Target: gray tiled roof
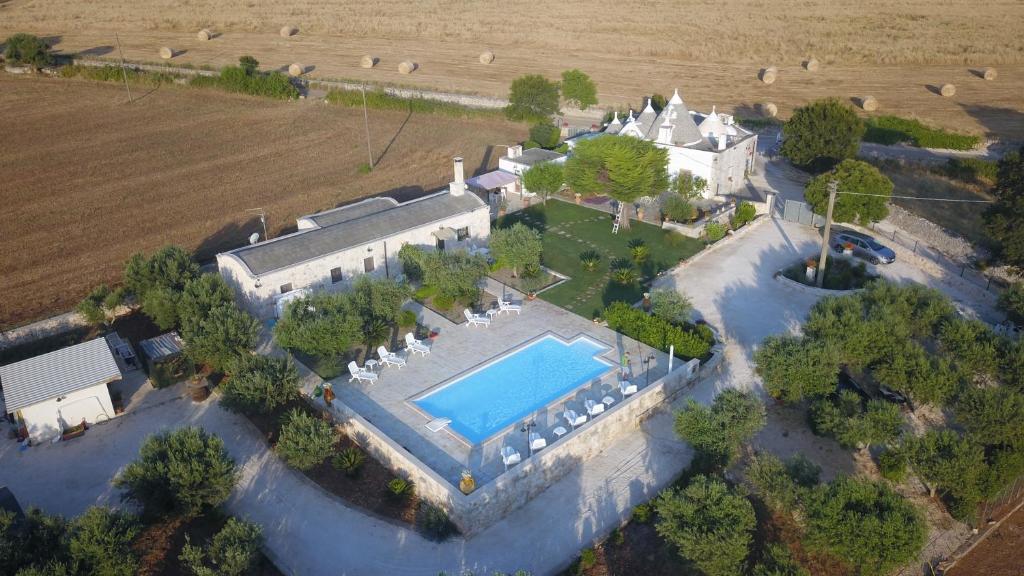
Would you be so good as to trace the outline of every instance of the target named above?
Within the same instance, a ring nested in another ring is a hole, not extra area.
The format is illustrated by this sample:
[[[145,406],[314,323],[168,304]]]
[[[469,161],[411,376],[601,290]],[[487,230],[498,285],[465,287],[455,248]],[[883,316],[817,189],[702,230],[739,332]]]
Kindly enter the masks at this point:
[[[364,200],[356,203],[303,217],[312,221],[321,227],[325,227],[353,220],[379,212],[393,208],[399,204],[395,199],[388,197],[378,197]]]
[[[372,211],[351,219],[342,217],[340,222],[319,228],[304,230],[265,242],[240,248],[229,252],[239,258],[253,274],[258,275],[280,269],[346,249],[362,245],[459,214],[471,212],[487,205],[471,192],[456,196],[444,191],[400,204],[396,203],[387,209]],[[320,216],[314,214],[313,221]]]
[[[0,386],[2,386],[6,409],[8,413],[76,391],[117,380],[122,376],[105,338],[101,337],[90,341],[0,367]]]
[[[529,166],[559,159],[564,157],[564,155],[556,152],[539,148],[532,148],[522,152],[522,154],[510,160],[520,165]]]

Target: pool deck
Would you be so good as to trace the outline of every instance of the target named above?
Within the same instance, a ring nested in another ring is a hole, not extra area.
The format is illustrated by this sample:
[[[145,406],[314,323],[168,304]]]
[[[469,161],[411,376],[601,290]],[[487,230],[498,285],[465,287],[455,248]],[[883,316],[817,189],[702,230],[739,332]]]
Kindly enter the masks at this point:
[[[428,355],[405,355],[408,364],[404,368],[384,367],[376,384],[349,383],[347,374],[332,381],[332,387],[337,397],[444,478],[456,486],[463,470],[470,470],[480,484],[491,481],[505,470],[499,453],[503,446],[513,446],[525,460],[529,454],[526,436],[519,422],[492,437],[480,445],[470,446],[460,437],[446,428],[432,433],[425,426],[432,418],[411,403],[412,399],[436,386],[546,334],[553,334],[567,340],[583,335],[611,347],[602,357],[617,365],[624,350],[630,353],[635,385],[641,388],[667,373],[668,355],[556,306],[538,299],[522,302],[522,314],[502,313],[487,327],[454,324],[437,314],[414,303],[408,307],[416,311],[422,324],[439,333]],[[545,437],[549,446],[557,440],[552,430],[559,426],[569,428],[561,414],[566,407],[585,415],[584,401],[589,398],[600,401],[606,394],[622,402],[617,383],[618,369],[535,412],[536,432]],[[654,354],[649,375],[645,373],[641,358]],[[513,295],[513,302],[520,303],[519,299]]]

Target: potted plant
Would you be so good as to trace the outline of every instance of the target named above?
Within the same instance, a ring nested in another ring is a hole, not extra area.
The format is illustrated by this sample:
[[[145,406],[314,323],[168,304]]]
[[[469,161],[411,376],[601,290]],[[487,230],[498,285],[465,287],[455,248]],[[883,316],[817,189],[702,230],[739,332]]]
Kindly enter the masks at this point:
[[[805,272],[807,280],[812,281],[815,279],[818,264],[817,260],[813,258],[806,259],[806,270]]]
[[[842,253],[845,256],[852,256],[854,245],[850,242],[845,242],[842,247],[843,248]]]
[[[508,200],[502,200],[499,205],[499,209],[498,213],[499,217],[503,217],[507,214],[508,204]]]
[[[531,276],[520,278],[520,285],[522,289],[527,295],[528,300],[535,300],[537,292],[540,286],[541,280],[539,275]]]
[[[582,194],[577,192],[575,193],[574,194],[574,199],[576,204],[579,205],[581,204]]]
[[[461,477],[459,485],[460,490],[465,494],[470,494],[475,488],[475,481],[472,474],[469,470],[465,470],[461,472]]]
[[[651,294],[648,292],[643,292],[642,307],[645,312],[649,312],[651,308]]]

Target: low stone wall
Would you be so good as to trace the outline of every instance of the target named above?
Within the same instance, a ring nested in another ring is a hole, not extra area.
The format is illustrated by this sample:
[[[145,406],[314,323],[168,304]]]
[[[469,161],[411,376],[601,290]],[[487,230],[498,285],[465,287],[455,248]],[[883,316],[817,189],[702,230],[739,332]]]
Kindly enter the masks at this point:
[[[75,310],[19,327],[0,333],[0,351],[37,340],[71,331],[78,328],[88,326],[88,322]],[[115,313],[117,317],[131,313],[135,308],[127,306],[120,306]]]

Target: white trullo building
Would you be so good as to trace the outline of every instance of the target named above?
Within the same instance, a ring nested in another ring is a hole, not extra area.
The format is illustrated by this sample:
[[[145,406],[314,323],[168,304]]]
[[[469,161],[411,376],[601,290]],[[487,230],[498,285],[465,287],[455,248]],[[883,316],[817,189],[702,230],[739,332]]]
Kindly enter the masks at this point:
[[[616,116],[603,132],[607,134],[626,135],[644,139],[668,150],[669,173],[674,176],[684,170],[707,181],[706,198],[732,193],[744,186],[745,175],[753,168],[756,148],[757,135],[737,125],[732,116],[717,113],[714,108],[707,114],[689,111],[677,90],[660,113],[655,111],[649,99],[645,108],[636,116],[631,112],[623,122]]]

